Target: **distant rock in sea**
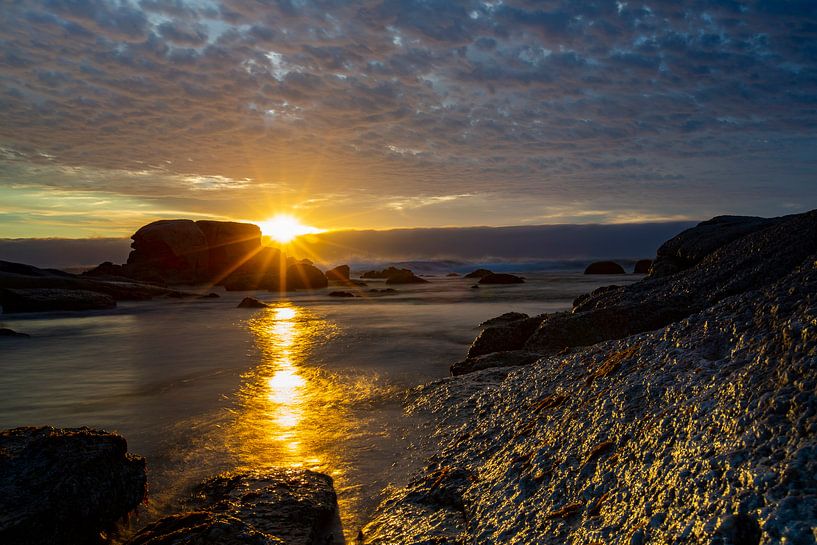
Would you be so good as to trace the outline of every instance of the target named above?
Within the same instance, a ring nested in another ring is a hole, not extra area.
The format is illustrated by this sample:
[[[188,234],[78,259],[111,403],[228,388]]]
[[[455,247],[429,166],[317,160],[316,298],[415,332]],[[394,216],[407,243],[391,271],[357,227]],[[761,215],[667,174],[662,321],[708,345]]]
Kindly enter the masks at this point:
[[[595,262],[591,264],[585,269],[584,274],[625,274],[625,270],[619,264],[612,261],[602,261],[600,262]]]
[[[289,266],[286,270],[286,281],[288,289],[305,289],[310,290],[324,288],[328,286],[328,281],[326,276],[318,269],[311,264],[303,263]]]
[[[487,270],[489,269],[484,269],[480,268],[473,271],[465,275],[464,278],[469,279],[477,279],[482,278],[489,275],[494,274],[493,271]]]
[[[417,276],[411,270],[401,270],[388,276],[385,282],[387,284],[420,284],[429,283],[429,281]]]
[[[635,262],[633,273],[636,274],[649,274],[651,266],[652,266],[653,260],[649,259],[642,259]]]
[[[101,534],[111,531],[117,522],[137,507],[144,499],[146,492],[145,459],[128,453],[126,441],[121,436],[87,428],[64,429],[27,427],[0,431],[0,544],[48,545],[64,544],[79,545],[98,545]]]
[[[520,284],[525,282],[524,278],[512,274],[502,273],[493,273],[481,277],[478,284]]]
[[[455,277],[459,277],[460,275],[460,274],[455,272],[451,272],[446,274],[446,277],[451,277],[451,278]]]
[[[30,335],[23,333],[18,332],[8,328],[0,328],[0,337],[24,338],[29,338]]]
[[[328,294],[328,296],[332,297],[347,298],[353,298],[356,296],[352,293],[347,291],[333,291]]]
[[[336,282],[345,283],[350,280],[350,267],[347,265],[341,265],[326,271],[325,274],[328,280]]]
[[[237,306],[237,308],[267,308],[269,305],[260,301],[257,299],[250,297],[245,297]]]

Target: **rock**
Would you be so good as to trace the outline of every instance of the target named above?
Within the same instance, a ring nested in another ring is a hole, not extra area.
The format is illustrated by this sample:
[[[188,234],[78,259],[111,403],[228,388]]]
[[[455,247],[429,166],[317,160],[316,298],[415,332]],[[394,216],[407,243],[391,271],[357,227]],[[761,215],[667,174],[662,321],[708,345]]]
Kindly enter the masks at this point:
[[[226,291],[254,291],[259,290],[282,291],[287,287],[283,286],[279,276],[271,274],[247,274],[233,273],[224,280],[222,284]]]
[[[116,307],[116,301],[108,295],[92,291],[80,290],[33,288],[25,288],[23,289],[0,289],[0,304],[3,308],[3,313],[18,313],[56,311],[75,311],[109,309]]]
[[[201,231],[204,237],[208,259],[207,267],[203,281],[210,281],[221,278],[237,269],[250,268],[250,272],[255,272],[256,267],[247,267],[246,263],[257,255],[261,250],[261,231],[257,225],[247,223],[201,220],[195,222],[196,227]],[[278,253],[270,248],[268,252]]]
[[[276,537],[257,531],[253,527],[234,517],[220,513],[213,513],[205,511],[195,511],[165,517],[141,529],[126,545],[285,545],[286,542]]]
[[[718,216],[684,231],[666,242],[658,249],[656,259],[652,265],[650,274],[654,277],[663,277],[689,268],[699,263],[707,256],[716,250],[733,241],[755,232],[771,226],[780,221],[785,221],[786,217],[769,219],[756,217],[734,216]]]
[[[762,535],[762,531],[756,518],[745,514],[734,514],[724,518],[716,531],[716,537],[720,538],[713,542],[723,545],[759,545]]]
[[[492,326],[484,329],[473,342],[468,351],[468,359],[494,352],[503,352],[520,350],[539,326],[544,318],[543,316],[525,318],[501,325]]]
[[[508,312],[494,318],[485,321],[479,324],[480,328],[499,325],[506,325],[512,322],[524,319],[529,318],[529,315],[523,313],[515,312]]]
[[[461,276],[457,273],[455,272],[451,272],[447,274],[446,273],[446,277],[457,277]]]
[[[250,297],[246,297],[238,304],[237,308],[267,308],[269,305],[260,301],[257,299]]]
[[[331,297],[352,298],[356,297],[353,293],[345,291],[333,291],[328,294]]]
[[[617,263],[610,261],[602,261],[600,262],[595,262],[591,264],[585,269],[584,274],[625,274],[624,269]]]
[[[519,284],[525,282],[524,278],[512,274],[502,273],[496,273],[492,274],[486,275],[479,280],[479,284],[484,284],[488,285],[495,284]]]
[[[132,249],[125,269],[129,276],[145,280],[158,279],[170,283],[183,283],[190,284],[204,282],[210,279],[209,268],[209,248],[205,235],[197,224],[191,220],[160,220],[141,227],[133,236]]]
[[[643,259],[639,260],[635,263],[633,273],[636,274],[649,274],[653,261],[649,259]]]
[[[30,335],[24,333],[20,333],[10,329],[6,328],[0,328],[0,337],[10,337],[25,338],[29,338]]]
[[[260,544],[321,545],[335,542],[333,538],[339,526],[336,495],[331,477],[307,470],[280,469],[271,471],[221,475],[204,483],[195,490],[192,502],[196,511],[164,518],[140,531],[129,541],[127,545],[179,545],[196,544],[207,545]]]
[[[119,520],[133,510],[143,501],[146,491],[145,459],[127,453],[127,443],[121,436],[87,428],[66,429],[42,428],[18,428],[0,432],[0,544],[53,545],[57,544],[88,545],[100,543],[100,533],[109,532]]]
[[[341,265],[327,271],[325,274],[328,280],[337,282],[346,283],[350,280],[350,267],[347,265]]]
[[[328,287],[328,281],[326,277],[320,270],[313,266],[308,264],[300,263],[288,267],[286,271],[286,284],[288,289],[318,289]]]
[[[369,290],[368,289],[369,293],[377,293],[387,295],[394,294],[398,293],[398,290],[391,288],[389,288],[379,289],[374,288]]]
[[[477,284],[470,286],[470,289],[479,289],[479,285],[475,285]]]
[[[212,292],[210,293],[199,296],[201,297],[198,298],[203,299],[209,299],[220,298],[220,295],[216,293]]]
[[[490,368],[505,367],[528,365],[540,359],[542,355],[537,353],[521,350],[496,352],[462,360],[449,366],[451,375],[455,376],[473,372]]]
[[[412,271],[405,269],[389,275],[386,279],[385,284],[418,284],[429,283],[429,281],[415,275]]]
[[[104,277],[126,277],[127,275],[122,265],[116,265],[109,261],[106,261],[94,268],[83,272],[81,276]]]
[[[392,275],[407,271],[412,272],[407,269],[399,269],[395,267],[391,266],[387,268],[379,271],[377,270],[373,270],[367,271],[361,274],[361,278],[370,279],[385,279]]]
[[[482,278],[489,275],[494,274],[493,271],[487,270],[489,269],[484,269],[480,268],[465,275],[464,278],[471,279],[477,279]]]

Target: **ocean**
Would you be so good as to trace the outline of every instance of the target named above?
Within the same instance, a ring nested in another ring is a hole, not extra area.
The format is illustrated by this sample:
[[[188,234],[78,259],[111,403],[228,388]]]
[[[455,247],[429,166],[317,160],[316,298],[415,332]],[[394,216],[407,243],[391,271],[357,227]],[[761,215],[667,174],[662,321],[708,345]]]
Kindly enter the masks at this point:
[[[448,376],[448,365],[463,358],[482,321],[510,311],[538,314],[568,309],[574,297],[600,286],[637,281],[641,276],[586,276],[572,271],[525,272],[525,285],[471,287],[474,281],[441,276],[429,277],[430,284],[397,286],[397,294],[368,293],[369,288],[385,288],[382,281],[369,281],[357,299],[327,297],[331,289],[282,295],[264,292],[219,292],[221,298],[120,303],[115,311],[0,315],[0,325],[32,335],[30,339],[0,338],[0,429],[20,426],[93,427],[118,432],[128,439],[129,451],[147,457],[150,495],[133,526],[180,509],[179,503],[191,485],[223,471],[261,470],[274,466],[303,467],[327,473],[335,479],[346,542],[351,542],[387,487],[403,484],[424,459],[417,439],[423,428],[422,416],[403,414],[405,396],[417,385]],[[244,296],[254,296],[272,305],[264,310],[235,308]]]

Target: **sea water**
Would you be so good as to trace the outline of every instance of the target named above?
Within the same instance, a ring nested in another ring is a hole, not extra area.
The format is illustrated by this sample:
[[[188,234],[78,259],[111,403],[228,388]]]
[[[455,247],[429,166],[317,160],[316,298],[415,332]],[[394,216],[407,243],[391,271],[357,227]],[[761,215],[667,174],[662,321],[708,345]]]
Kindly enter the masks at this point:
[[[121,303],[114,311],[0,316],[1,325],[31,335],[31,339],[0,338],[0,428],[42,425],[61,427],[89,426],[114,431],[127,438],[130,452],[146,456],[149,474],[149,498],[137,525],[178,510],[190,486],[222,471],[262,470],[269,467],[302,467],[326,473],[334,477],[347,543],[365,522],[385,487],[403,485],[425,455],[416,448],[421,416],[402,413],[403,400],[414,386],[448,376],[448,365],[463,358],[482,321],[509,311],[537,314],[568,309],[574,298],[599,286],[638,280],[634,275],[612,277],[560,272],[527,272],[525,285],[471,287],[475,281],[462,278],[433,277],[428,284],[396,286],[397,294],[368,292],[386,287],[382,281],[371,281],[353,298],[329,298],[331,289],[286,294],[220,292],[220,298]],[[266,309],[236,309],[238,301],[250,294],[270,304]]]

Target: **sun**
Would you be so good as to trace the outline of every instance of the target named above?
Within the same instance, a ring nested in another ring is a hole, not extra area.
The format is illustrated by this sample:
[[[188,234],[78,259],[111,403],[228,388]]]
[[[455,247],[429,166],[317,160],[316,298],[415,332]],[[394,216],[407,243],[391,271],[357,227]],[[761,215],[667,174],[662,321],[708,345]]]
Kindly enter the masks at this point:
[[[267,220],[257,223],[263,234],[280,243],[285,244],[290,242],[297,237],[302,235],[319,233],[323,230],[314,227],[302,224],[298,219],[291,215],[285,214],[279,214]]]

